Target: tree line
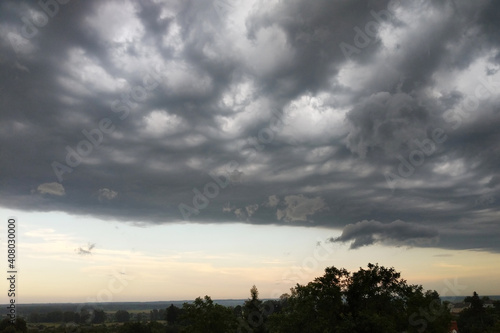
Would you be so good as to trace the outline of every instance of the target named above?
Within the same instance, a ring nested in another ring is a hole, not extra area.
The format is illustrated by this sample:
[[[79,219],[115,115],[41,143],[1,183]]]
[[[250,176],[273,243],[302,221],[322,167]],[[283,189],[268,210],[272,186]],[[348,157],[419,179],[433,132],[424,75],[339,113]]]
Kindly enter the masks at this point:
[[[70,323],[85,324],[83,323],[100,324],[106,322],[118,322],[122,323],[132,320],[142,321],[146,320],[153,321],[164,320],[166,309],[154,309],[148,313],[144,312],[132,315],[126,310],[119,310],[114,313],[110,313],[102,309],[96,309],[89,306],[77,311],[63,311],[57,310],[46,312],[47,313],[32,312],[26,317],[28,323]]]

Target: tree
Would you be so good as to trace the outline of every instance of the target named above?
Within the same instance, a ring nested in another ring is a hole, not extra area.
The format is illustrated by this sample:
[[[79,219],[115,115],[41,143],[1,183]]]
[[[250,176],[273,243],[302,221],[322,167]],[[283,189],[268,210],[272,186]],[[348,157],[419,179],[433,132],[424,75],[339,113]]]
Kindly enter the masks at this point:
[[[63,322],[67,323],[70,322],[75,322],[75,312],[71,311],[65,311],[63,314]]]
[[[408,308],[407,313],[411,313],[408,321],[412,328],[412,332],[421,331],[432,333],[444,332],[449,330],[450,325],[452,318],[448,305],[448,302],[442,302],[437,292],[428,290],[424,291],[421,285],[413,285],[409,287],[408,294],[408,298],[404,305]]]
[[[149,333],[151,332],[149,327],[139,322],[126,322],[120,329],[120,333]]]
[[[105,322],[106,318],[106,313],[103,311],[105,310],[95,309],[93,312],[92,323],[95,324],[100,324]]]
[[[184,312],[182,316],[186,323],[186,332],[191,333],[216,333],[233,332],[236,328],[236,319],[231,310],[223,306],[214,303],[209,296],[205,296],[203,300],[201,297],[196,298],[193,304],[184,303],[183,308]]]
[[[292,288],[290,296],[286,295],[282,297],[283,308],[281,312],[270,316],[270,326],[272,332],[288,332],[292,333],[307,332],[323,332],[338,326],[338,323],[341,319],[341,314],[345,312],[342,297],[349,274],[345,269],[340,270],[334,267],[330,267],[325,270],[325,275],[317,278],[313,281],[304,286],[299,284]]]
[[[119,310],[115,313],[115,317],[116,321],[121,322],[128,322],[130,319],[130,315],[128,311],[124,310]]]
[[[2,333],[16,333],[18,332],[15,327],[16,326],[10,325],[0,331]]]
[[[416,332],[420,331],[433,332],[447,332],[451,317],[447,308],[440,300],[436,291],[428,291],[424,292],[422,286],[408,285],[393,268],[386,268],[378,265],[368,264],[368,269],[362,269],[352,274],[346,270],[333,267],[326,268],[324,275],[305,285],[298,284],[293,288],[281,312],[271,315],[269,321],[270,331],[274,333],[287,332],[293,333],[306,332],[316,333],[330,332],[383,333],[402,332]]]
[[[393,268],[388,269],[377,265],[368,264],[368,269],[362,269],[352,274],[346,294],[346,298],[348,307],[348,311],[352,316],[356,329],[361,332],[401,332],[408,323],[408,315],[400,310],[404,305],[407,293],[413,291],[406,285],[406,281],[400,278],[400,273],[396,272]]]
[[[435,332],[442,332],[448,330],[451,317],[447,308],[441,301],[436,291],[424,291],[421,285],[409,285],[394,268],[386,268],[378,265],[368,264],[368,269],[362,269],[352,274],[346,294],[346,298],[350,313],[353,319],[356,332],[400,332],[405,331],[414,332],[418,331]]]
[[[28,322],[32,323],[36,323],[40,322],[40,316],[38,312],[33,312],[28,315]]]
[[[91,320],[91,314],[89,310],[85,307],[83,308],[82,308],[79,314],[79,323],[83,324],[84,323],[89,324]]]
[[[58,322],[62,322],[63,320],[63,312],[61,311],[52,311],[48,313],[47,312],[46,318],[47,322],[51,322],[53,323]]]
[[[159,320],[159,311],[156,309],[152,309],[154,310],[150,311],[150,320],[151,322]]]
[[[243,313],[243,309],[241,305],[237,305],[237,306],[233,308],[233,313],[234,313],[236,317],[242,317]]]
[[[135,314],[136,321],[141,322],[142,322],[146,319],[143,319],[146,317],[144,313],[142,312],[138,313]]]
[[[169,325],[174,325],[177,323],[180,311],[180,309],[172,304],[167,308],[165,318],[167,321]]]
[[[245,320],[253,330],[254,333],[261,332],[266,332],[265,323],[266,316],[263,314],[262,307],[263,303],[258,296],[258,289],[254,284],[250,290],[250,298],[246,300],[242,309],[243,320]]]
[[[166,309],[159,309],[158,312],[158,318],[161,320],[165,320],[166,318]]]
[[[483,301],[480,299],[478,294],[474,291],[473,296],[469,296],[464,299],[464,302],[471,302],[471,307],[462,311],[459,315],[457,321],[459,332],[464,333],[473,333],[486,332],[493,331],[493,326],[495,325],[495,321],[494,310],[488,312],[483,306]]]
[[[477,314],[484,312],[483,304],[483,300],[481,300],[478,294],[474,291],[473,294],[473,296],[467,296],[464,300],[464,302],[468,302],[472,304],[471,305],[470,309],[472,309],[474,313],[478,313]]]
[[[10,332],[15,333],[26,333],[27,331],[27,325],[25,320],[21,318],[17,317],[14,323],[11,323],[9,318],[7,318],[3,319],[0,323],[0,332],[4,332],[6,333]]]
[[[154,321],[150,322],[147,325],[148,328],[151,333],[164,333],[166,329],[164,325],[158,322]]]

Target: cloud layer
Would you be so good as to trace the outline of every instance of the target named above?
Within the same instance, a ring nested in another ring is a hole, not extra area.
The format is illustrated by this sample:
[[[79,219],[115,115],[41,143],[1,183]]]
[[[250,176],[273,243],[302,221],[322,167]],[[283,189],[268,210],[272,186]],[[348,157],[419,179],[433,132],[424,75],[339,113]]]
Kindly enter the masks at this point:
[[[378,243],[396,245],[407,245],[405,246],[435,244],[438,239],[438,231],[434,228],[414,223],[409,223],[399,220],[384,224],[380,222],[372,220],[369,221],[365,220],[356,223],[347,225],[343,230],[341,236],[329,239],[330,242],[344,242],[353,241],[350,246],[351,249],[354,249]]]
[[[500,251],[499,204],[500,44],[500,4],[492,0],[394,1],[219,1],[71,1],[63,4],[53,0],[47,7],[31,1],[1,1],[0,13],[0,205],[24,210],[59,211],[150,223],[166,223],[182,221],[316,226],[344,230],[338,241],[353,241],[352,248],[376,243],[405,244]]]

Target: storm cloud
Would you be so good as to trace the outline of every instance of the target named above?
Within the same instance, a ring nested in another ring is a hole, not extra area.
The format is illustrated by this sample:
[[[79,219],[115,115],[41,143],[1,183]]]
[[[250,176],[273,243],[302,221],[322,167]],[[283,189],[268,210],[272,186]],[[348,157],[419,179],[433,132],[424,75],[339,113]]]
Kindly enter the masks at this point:
[[[1,1],[0,8],[0,205],[10,208],[33,211],[60,211],[137,223],[158,224],[188,221],[199,223],[240,223],[307,226],[342,230],[342,235],[332,241],[352,242],[351,249],[372,244],[422,246],[499,251],[500,137],[500,4],[492,0],[394,1],[383,0],[359,1],[259,1],[226,0],[55,1]]]
[[[380,222],[372,220],[369,221],[365,220],[356,223],[347,225],[343,230],[341,236],[329,239],[330,242],[345,242],[352,241],[350,248],[354,249],[378,243],[396,245],[408,245],[406,246],[430,244],[431,245],[435,244],[438,238],[438,231],[433,228],[414,223],[409,223],[399,220],[384,224]]]

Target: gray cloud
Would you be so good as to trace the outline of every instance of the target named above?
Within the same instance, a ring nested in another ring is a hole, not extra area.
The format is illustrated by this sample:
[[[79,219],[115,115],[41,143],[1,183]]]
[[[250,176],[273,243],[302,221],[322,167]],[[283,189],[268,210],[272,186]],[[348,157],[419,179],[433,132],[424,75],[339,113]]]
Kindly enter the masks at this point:
[[[385,244],[406,245],[420,245],[435,244],[439,235],[437,230],[431,227],[419,225],[420,224],[410,223],[398,220],[386,224],[373,220],[366,220],[347,225],[343,230],[341,236],[329,239],[330,242],[347,242],[352,241],[350,248],[354,249],[379,243]]]
[[[69,1],[46,19],[38,2],[7,0],[0,3],[0,204],[5,207],[34,211],[61,211],[146,225],[187,220],[199,223],[244,223],[313,226],[342,230],[360,221],[405,221],[403,226],[388,224],[351,239],[357,244],[373,243],[427,245],[412,241],[403,231],[436,230],[441,236],[434,247],[499,251],[498,237],[499,183],[500,69],[498,3],[493,1],[341,1],[233,2],[221,9],[217,1]],[[356,51],[346,55],[345,45]]]
[[[303,221],[308,221],[308,217],[325,208],[325,204],[324,200],[320,197],[308,198],[302,195],[294,195],[290,196],[286,196],[284,199],[284,209],[277,209],[276,213],[278,220],[283,220],[288,222]]]

